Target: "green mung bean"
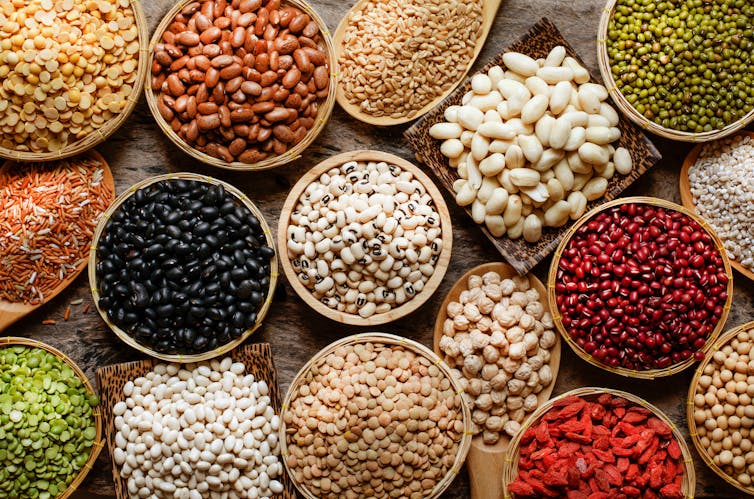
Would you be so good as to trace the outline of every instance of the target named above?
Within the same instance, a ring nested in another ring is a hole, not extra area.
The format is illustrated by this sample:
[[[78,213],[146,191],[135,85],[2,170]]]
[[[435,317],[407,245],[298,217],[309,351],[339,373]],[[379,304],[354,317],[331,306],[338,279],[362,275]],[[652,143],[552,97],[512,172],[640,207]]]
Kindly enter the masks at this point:
[[[86,386],[71,367],[58,357],[42,349],[22,346],[0,348],[0,499],[16,499],[22,497],[37,499],[53,499],[65,490],[87,461],[93,447],[96,430],[93,408],[99,403],[97,397],[87,392]]]
[[[607,34],[607,52],[616,86],[637,111],[660,126],[686,132],[701,133],[720,129],[742,118],[754,108],[754,30],[754,3],[749,0],[682,0],[678,1],[618,0]]]

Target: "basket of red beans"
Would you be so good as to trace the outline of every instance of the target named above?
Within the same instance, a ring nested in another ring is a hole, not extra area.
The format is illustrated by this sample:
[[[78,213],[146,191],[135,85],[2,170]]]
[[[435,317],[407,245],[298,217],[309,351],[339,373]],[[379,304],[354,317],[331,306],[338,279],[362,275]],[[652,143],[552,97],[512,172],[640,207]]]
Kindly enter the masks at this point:
[[[718,237],[703,219],[679,205],[660,199],[645,197],[632,197],[612,201],[590,211],[569,230],[557,249],[549,272],[548,285],[549,299],[556,327],[575,352],[587,362],[620,375],[649,379],[674,374],[701,360],[723,328],[728,314],[732,297],[732,275],[729,260]]]

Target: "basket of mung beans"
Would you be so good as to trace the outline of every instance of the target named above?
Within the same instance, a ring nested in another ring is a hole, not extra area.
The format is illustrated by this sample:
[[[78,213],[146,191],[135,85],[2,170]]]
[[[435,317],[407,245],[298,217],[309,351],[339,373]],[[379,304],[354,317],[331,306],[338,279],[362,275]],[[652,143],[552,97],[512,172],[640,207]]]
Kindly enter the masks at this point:
[[[732,301],[733,286],[730,262],[717,235],[705,220],[679,205],[658,198],[630,197],[611,201],[587,213],[568,232],[555,252],[548,276],[549,299],[555,325],[563,337],[581,358],[598,367],[624,376],[649,379],[675,374],[703,358],[723,329]]]
[[[139,0],[95,1],[73,0],[35,0],[24,2],[5,2],[3,22],[4,41],[0,53],[0,61],[4,61],[3,85],[0,89],[0,157],[23,161],[45,161],[73,156],[89,149],[104,141],[124,123],[137,103],[147,71],[145,48],[148,41],[147,25]]]
[[[470,412],[461,397],[462,390],[444,362],[427,347],[409,339],[386,333],[367,333],[346,337],[331,344],[316,354],[296,375],[284,399],[280,433],[283,461],[299,492],[309,499],[370,497],[436,498],[451,484],[464,462],[471,443]]]
[[[754,468],[752,464],[754,457],[754,431],[754,406],[751,402],[754,392],[754,321],[732,329],[722,334],[697,368],[688,393],[687,418],[689,432],[696,448],[705,463],[724,480],[750,496],[754,496]]]
[[[248,338],[261,324],[268,311],[277,280],[277,259],[270,230],[261,212],[243,193],[231,185],[213,178],[190,173],[178,173],[153,177],[134,185],[115,200],[97,226],[89,259],[89,279],[96,308],[110,328],[127,344],[152,356],[168,361],[191,362],[209,359],[227,352]]]
[[[71,495],[82,482],[95,461],[103,445],[101,416],[98,407],[99,401],[85,374],[69,357],[51,346],[28,338],[6,337],[0,343],[0,498],[15,499],[23,497],[46,499],[62,499]]]
[[[283,207],[278,225],[278,246],[287,253],[280,261],[289,283],[300,297],[317,312],[335,321],[353,325],[372,325],[383,324],[412,313],[432,296],[442,280],[450,260],[452,237],[450,217],[442,195],[430,179],[415,165],[399,157],[379,151],[364,150],[344,153],[331,157],[312,168],[292,187]]]
[[[294,160],[316,139],[328,120],[335,103],[337,64],[330,34],[322,18],[303,0],[244,0],[236,3],[223,0],[199,0],[187,4],[179,3],[167,13],[153,35],[149,53],[151,77],[146,89],[147,102],[160,128],[181,150],[205,163],[221,168],[252,171],[274,168]]]
[[[686,0],[679,2],[642,2],[631,0],[608,0],[598,28],[598,61],[601,73],[619,109],[638,125],[660,136],[680,141],[704,142],[728,135],[754,121],[754,33],[751,28],[754,18],[754,4],[747,1],[728,2],[720,0],[705,2]]]

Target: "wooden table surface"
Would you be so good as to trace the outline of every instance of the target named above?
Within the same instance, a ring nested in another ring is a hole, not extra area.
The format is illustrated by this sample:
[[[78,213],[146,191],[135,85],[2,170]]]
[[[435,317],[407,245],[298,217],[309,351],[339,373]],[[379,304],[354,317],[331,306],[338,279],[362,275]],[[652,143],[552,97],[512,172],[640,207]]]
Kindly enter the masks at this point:
[[[181,152],[158,129],[142,96],[135,112],[118,132],[98,148],[112,168],[118,194],[139,180],[167,172],[190,171],[214,176],[229,182],[243,190],[263,212],[274,232],[283,202],[291,185],[309,168],[324,159],[339,152],[364,148],[383,150],[412,160],[414,155],[402,138],[405,126],[383,129],[365,125],[351,118],[337,106],[325,130],[298,162],[264,173],[231,173],[207,167]],[[63,322],[63,313],[71,301],[81,298],[86,305],[92,300],[85,272],[69,289],[32,315],[8,328],[4,334],[31,337],[51,344],[71,356],[92,379],[97,366],[143,358],[141,354],[120,342],[93,310],[82,315],[82,305],[74,306],[69,321]],[[263,327],[249,341],[270,341],[283,390],[287,388],[298,369],[316,352],[334,340],[366,329],[343,326],[317,315],[302,302],[283,279]],[[501,6],[489,37],[475,66],[480,67],[544,15],[554,22],[591,68],[596,70],[596,29],[604,2],[599,0],[506,0]],[[446,196],[454,226],[453,254],[449,270],[436,296],[408,318],[372,329],[399,334],[431,345],[432,329],[437,310],[445,295],[457,278],[470,268],[484,262],[501,260],[500,256],[468,217]],[[560,373],[553,395],[581,386],[605,386],[629,391],[647,399],[665,411],[684,432],[690,445],[685,419],[686,396],[693,369],[656,381],[631,380],[606,373],[585,363],[564,346]],[[678,178],[682,160],[692,146],[651,137],[665,159],[627,191],[624,195],[652,195],[680,203]],[[743,495],[710,471],[692,448],[697,474],[696,498],[733,499]],[[732,310],[726,324],[726,330],[754,319],[754,284],[735,272],[735,286]],[[103,452],[75,498],[113,497],[111,469],[107,452]],[[311,0],[332,31],[353,2],[338,0]],[[148,0],[143,2],[151,33],[167,10],[174,4],[174,0]],[[443,497],[452,499],[469,497],[467,476],[462,472]],[[549,257],[533,270],[544,281],[550,263]],[[45,326],[40,323],[45,319],[56,319],[57,325]]]

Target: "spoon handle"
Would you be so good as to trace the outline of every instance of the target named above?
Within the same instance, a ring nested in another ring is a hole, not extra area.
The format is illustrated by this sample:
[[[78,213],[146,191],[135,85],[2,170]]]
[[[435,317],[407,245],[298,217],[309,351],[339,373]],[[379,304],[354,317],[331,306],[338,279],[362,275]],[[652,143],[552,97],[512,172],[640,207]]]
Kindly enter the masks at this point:
[[[472,443],[466,462],[470,478],[471,494],[471,499],[503,499],[502,478],[506,448],[483,448]]]

